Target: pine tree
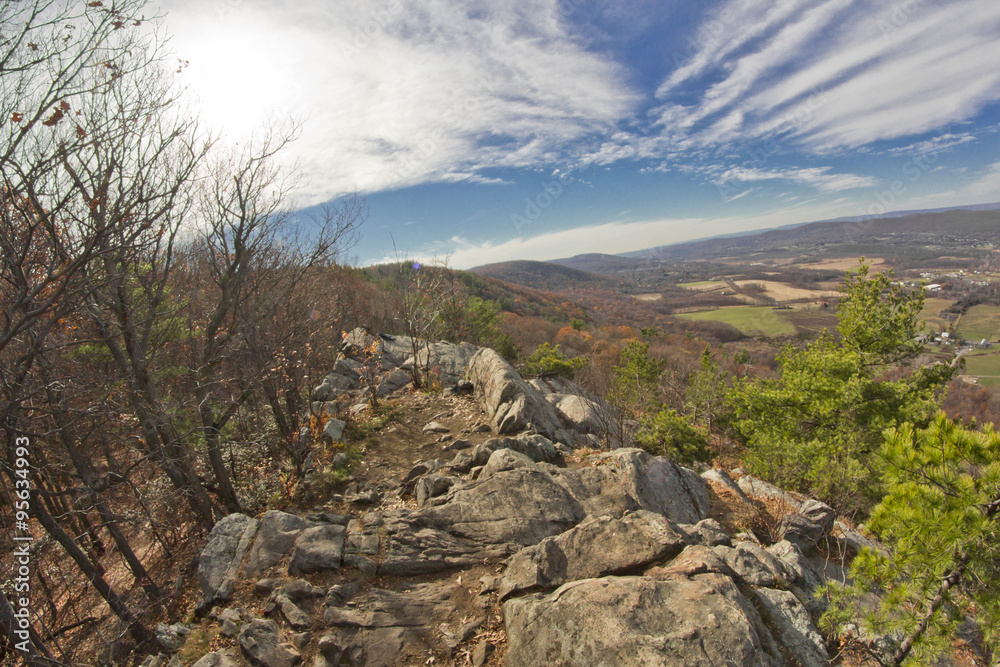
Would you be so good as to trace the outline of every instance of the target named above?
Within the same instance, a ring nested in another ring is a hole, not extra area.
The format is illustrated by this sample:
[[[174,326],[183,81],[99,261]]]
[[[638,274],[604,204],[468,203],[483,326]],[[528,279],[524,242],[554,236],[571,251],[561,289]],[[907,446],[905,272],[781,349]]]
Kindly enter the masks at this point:
[[[885,275],[869,276],[868,267],[862,262],[858,271],[847,275],[842,294],[837,337],[826,332],[801,350],[788,345],[778,358],[779,376],[773,379],[745,378],[736,382],[726,399],[734,414],[733,427],[748,446],[747,463],[753,473],[791,490],[819,496],[843,513],[865,513],[881,496],[878,461],[872,455],[880,446],[883,430],[909,422],[921,427],[928,424],[937,408],[937,394],[957,370],[944,363],[895,374],[890,380],[889,372],[912,361],[922,348],[914,339],[918,326],[916,318],[923,304],[923,290],[909,291]]]
[[[907,423],[888,432],[881,453],[885,460],[884,477],[887,494],[872,513],[868,527],[893,548],[885,551],[865,550],[853,561],[851,586],[830,585],[831,608],[824,617],[826,628],[841,631],[849,623],[856,623],[863,634],[898,638],[879,659],[885,664],[926,664],[948,650],[960,622],[974,614],[988,646],[996,646],[1000,622],[1000,435],[990,426],[978,431],[961,428],[939,413],[927,429],[917,429]],[[872,595],[878,602],[871,606]]]

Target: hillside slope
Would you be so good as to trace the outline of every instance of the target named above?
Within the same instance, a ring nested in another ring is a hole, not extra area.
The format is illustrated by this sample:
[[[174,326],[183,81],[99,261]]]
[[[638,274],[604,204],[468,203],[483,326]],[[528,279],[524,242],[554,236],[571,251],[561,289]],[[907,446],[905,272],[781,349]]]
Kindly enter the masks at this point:
[[[519,260],[485,265],[469,269],[473,273],[501,280],[508,283],[539,289],[554,291],[585,286],[611,287],[617,284],[609,278],[559,264],[550,262],[524,261]]]

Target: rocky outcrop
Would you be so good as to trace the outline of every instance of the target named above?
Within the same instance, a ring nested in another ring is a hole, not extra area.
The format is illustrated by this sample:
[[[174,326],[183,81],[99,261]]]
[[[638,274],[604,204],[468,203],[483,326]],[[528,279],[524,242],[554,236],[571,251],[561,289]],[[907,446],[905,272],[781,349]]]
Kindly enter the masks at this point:
[[[526,456],[507,450],[498,450],[493,453],[479,478],[473,482],[455,487],[446,494],[446,502],[425,511],[428,518],[436,524],[448,527],[449,532],[485,544],[514,544],[524,546],[534,544],[551,535],[556,535],[573,526],[586,516],[583,508],[568,491]]]
[[[713,470],[700,474],[636,448],[586,454],[566,447],[584,435],[592,441],[601,403],[558,377],[527,382],[493,351],[437,343],[414,358],[410,340],[355,332],[348,339],[345,354],[324,384],[335,408],[338,392],[354,392],[360,364],[350,356],[374,344],[393,383],[403,382],[413,364],[437,366],[440,377],[457,384],[467,372],[489,427],[473,416],[468,427],[457,424],[450,408],[410,421],[427,459],[406,458],[407,466],[376,490],[358,475],[335,501],[306,515],[270,510],[258,519],[232,514],[214,527],[197,569],[207,605],[230,600],[239,577],[268,577],[238,590],[256,598],[213,614],[220,648],[195,663],[203,667],[242,665],[293,667],[305,658],[315,667],[342,665],[466,664],[505,665],[824,665],[830,658],[815,623],[827,604],[818,594],[826,579],[815,545],[838,546],[847,553],[875,543],[836,519],[831,508],[742,474]],[[732,528],[733,519],[710,504],[723,498],[741,511],[774,508],[782,513],[779,542],[769,545]],[[176,651],[184,638],[179,628],[161,632],[165,650]],[[481,440],[490,429],[505,436]],[[452,394],[453,405],[470,400]]]
[[[609,577],[571,582],[547,595],[532,595],[507,601],[502,608],[509,641],[506,663],[508,667],[532,667],[539,664],[647,666],[654,665],[747,665],[769,666],[781,664],[780,655],[753,604],[744,597],[734,582],[725,576],[710,573],[689,578],[677,576],[662,580],[649,577]]]
[[[755,591],[757,602],[767,623],[773,630],[775,640],[785,648],[802,667],[823,667],[829,664],[829,657],[822,638],[814,624],[810,614],[794,594],[788,591],[762,588]]]
[[[296,574],[318,572],[326,570],[339,569],[343,553],[345,534],[345,527],[338,525],[329,524],[316,526],[304,530],[295,540],[291,558],[288,568],[289,574]]]
[[[483,347],[470,360],[467,375],[474,388],[475,396],[484,410],[492,428],[497,434],[514,434],[522,432],[530,425],[539,433],[554,441],[572,445],[572,437],[564,429],[555,410],[545,399],[540,392],[523,379],[509,363],[493,350]]]
[[[340,393],[362,388],[361,374],[369,349],[374,351],[374,365],[380,377],[376,392],[382,397],[411,384],[414,366],[422,373],[430,372],[443,387],[454,387],[462,382],[471,359],[480,348],[467,343],[427,342],[418,339],[415,346],[412,338],[404,336],[372,335],[360,328],[352,331],[344,338],[343,355],[336,363],[330,374],[312,392],[313,401],[331,401]]]

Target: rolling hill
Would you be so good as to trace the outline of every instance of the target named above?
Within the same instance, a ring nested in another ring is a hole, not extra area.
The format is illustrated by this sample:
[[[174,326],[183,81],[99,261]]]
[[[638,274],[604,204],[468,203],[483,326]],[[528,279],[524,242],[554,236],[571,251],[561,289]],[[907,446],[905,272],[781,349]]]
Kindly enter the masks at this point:
[[[586,286],[595,287],[610,287],[618,284],[613,279],[556,263],[520,260],[485,265],[469,269],[475,274],[500,280],[512,284],[538,289],[556,291]]]

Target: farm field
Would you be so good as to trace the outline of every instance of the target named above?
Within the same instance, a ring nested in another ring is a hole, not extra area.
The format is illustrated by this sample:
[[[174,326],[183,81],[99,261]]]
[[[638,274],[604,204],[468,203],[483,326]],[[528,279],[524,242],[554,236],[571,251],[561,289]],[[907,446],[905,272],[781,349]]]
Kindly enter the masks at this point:
[[[831,331],[835,330],[838,322],[835,309],[819,309],[810,307],[805,308],[780,311],[780,316],[796,327],[797,330],[819,333],[825,329]]]
[[[825,259],[815,262],[803,262],[791,265],[798,268],[821,270],[842,270],[846,271],[856,269],[859,265],[859,257],[846,257],[844,258],[831,258]],[[879,273],[886,270],[890,267],[885,264],[883,258],[875,257],[870,257],[865,259],[870,265],[869,271],[873,273]]]
[[[924,308],[918,316],[918,321],[926,324],[927,329],[932,330],[948,330],[950,322],[944,318],[940,317],[939,313],[949,307],[952,302],[946,299],[928,297],[925,300]]]
[[[727,285],[724,281],[710,280],[705,281],[701,281],[685,283],[678,283],[678,286],[686,289],[690,289],[700,291],[710,291],[726,287]]]
[[[679,314],[678,316],[689,320],[717,321],[729,324],[740,330],[745,335],[762,335],[771,336],[788,335],[796,333],[796,327],[777,311],[770,307],[738,306],[730,306],[707,311],[702,311]]]
[[[978,341],[982,339],[995,340],[1000,329],[1000,307],[982,304],[971,307],[959,320],[957,330],[962,336],[969,340]]]
[[[828,296],[838,296],[839,292],[831,290],[827,291],[803,289],[794,287],[785,283],[773,281],[751,280],[741,280],[734,283],[741,287],[750,284],[757,284],[762,285],[765,289],[765,294],[779,302],[796,300],[801,299],[816,299]]]
[[[1000,350],[982,350],[968,353],[965,357],[965,374],[976,377],[980,385],[991,387],[1000,387]]]

